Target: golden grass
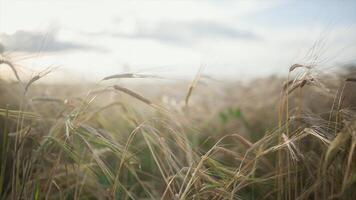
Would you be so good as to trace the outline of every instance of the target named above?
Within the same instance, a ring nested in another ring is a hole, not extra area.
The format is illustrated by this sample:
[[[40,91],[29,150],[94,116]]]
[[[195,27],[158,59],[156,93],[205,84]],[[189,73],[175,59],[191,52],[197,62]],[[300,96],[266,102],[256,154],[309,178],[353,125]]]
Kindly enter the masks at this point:
[[[166,97],[180,101],[190,108],[185,110],[174,109],[178,104],[166,108],[158,98],[169,93],[150,95],[148,91],[154,87],[135,88],[130,86],[112,85],[104,89],[79,87],[49,86],[34,83],[45,74],[40,74],[29,80],[23,89],[2,81],[1,96],[17,93],[17,101],[7,100],[0,105],[1,150],[0,177],[0,199],[217,199],[356,199],[356,173],[356,114],[355,107],[343,106],[344,99],[351,94],[345,87],[346,82],[355,90],[355,77],[347,77],[341,73],[331,78],[326,75],[317,76],[311,68],[296,64],[292,66],[285,85],[282,80],[257,80],[248,86],[228,84],[202,89],[195,88],[202,71],[198,73],[186,92],[183,87],[165,86],[180,95]],[[147,75],[120,74],[106,77],[102,80],[126,78],[153,78]],[[303,73],[296,76],[292,74],[296,68],[304,69]],[[195,103],[189,102],[194,90]],[[126,95],[112,95],[118,91]]]

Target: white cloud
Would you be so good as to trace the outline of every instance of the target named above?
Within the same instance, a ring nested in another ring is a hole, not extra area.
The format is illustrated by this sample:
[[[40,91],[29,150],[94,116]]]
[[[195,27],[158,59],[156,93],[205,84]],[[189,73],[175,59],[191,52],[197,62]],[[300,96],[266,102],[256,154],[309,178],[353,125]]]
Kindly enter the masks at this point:
[[[192,45],[203,39],[220,40],[218,39],[233,40],[257,40],[262,38],[251,31],[239,29],[222,23],[218,23],[211,21],[192,21],[188,22],[176,21],[166,21],[158,23],[154,26],[147,26],[144,20],[132,25],[127,26],[126,21],[123,22],[119,21],[117,26],[117,30],[99,32],[97,33],[85,33],[86,35],[100,37],[128,38],[129,39],[151,39],[163,43],[167,43],[175,45]]]
[[[16,51],[33,53],[34,52],[52,52],[74,50],[100,50],[100,48],[94,48],[84,44],[80,44],[73,41],[66,41],[58,40],[56,31],[49,31],[45,33],[38,32],[22,31],[17,31],[13,34],[0,34],[0,40],[4,49],[7,51],[13,52]]]

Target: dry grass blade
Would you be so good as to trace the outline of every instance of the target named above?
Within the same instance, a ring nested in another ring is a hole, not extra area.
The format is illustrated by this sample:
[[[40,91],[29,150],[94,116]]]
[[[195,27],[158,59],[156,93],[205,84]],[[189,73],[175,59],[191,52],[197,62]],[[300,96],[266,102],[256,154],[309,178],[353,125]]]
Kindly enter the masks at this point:
[[[301,88],[302,82],[298,82],[297,84],[293,85],[291,89],[288,90],[288,94],[292,93],[295,89],[300,88]],[[304,79],[303,81],[305,81]]]
[[[290,80],[286,82],[283,84],[283,91],[286,91],[290,85],[292,85],[294,82],[294,80]]]
[[[356,151],[355,152],[356,146],[356,141],[354,140],[352,140],[350,147],[349,154],[347,160],[346,168],[344,177],[342,187],[342,191],[345,191],[347,186],[350,185],[352,185],[352,177],[354,173],[353,171],[352,173],[352,166],[354,162],[355,164],[355,157],[354,155]]]
[[[64,102],[64,100],[58,98],[48,97],[35,97],[31,99],[31,101],[36,102],[53,102],[63,104]]]
[[[190,97],[192,94],[193,90],[196,86],[201,76],[201,75],[203,68],[204,67],[200,67],[199,70],[194,79],[190,85],[188,89],[188,90],[185,100],[185,106],[188,106],[189,101]]]
[[[126,88],[116,85],[115,85],[112,87],[116,90],[120,91],[129,95],[149,105],[153,105],[153,103],[149,100],[141,95]]]
[[[255,148],[253,147],[257,145],[257,143],[253,143],[248,140],[241,135],[239,134],[234,134],[232,135],[234,139],[236,139],[248,149],[250,149]],[[273,167],[269,161],[263,157],[261,157],[261,161],[271,170],[273,170]],[[247,158],[242,158],[245,159]]]
[[[250,148],[254,145],[253,144],[242,136],[243,135],[237,134],[233,134],[232,137],[233,135],[235,140],[236,139],[242,143],[245,147]]]
[[[299,87],[301,88],[305,86],[308,82],[309,81],[305,79],[303,80],[302,81]]]
[[[21,81],[21,80],[15,67],[11,62],[2,58],[0,58],[0,65],[3,64],[4,64],[10,67],[12,70],[16,78],[20,83]]]
[[[32,84],[48,74],[53,70],[51,69],[46,69],[46,70],[31,78],[27,84],[26,84],[24,93],[28,93],[27,92],[29,88]]]
[[[309,128],[305,128],[304,131],[305,133],[313,136],[317,138],[325,144],[328,145],[332,142],[327,138],[319,131],[315,129]]]
[[[292,159],[297,161],[299,160],[296,153],[293,151],[295,151],[292,147],[296,148],[295,147],[295,146],[292,140],[290,138],[289,139],[287,135],[283,133],[282,136],[282,137]]]
[[[297,68],[305,68],[309,69],[312,67],[308,66],[307,66],[299,64],[294,64],[290,67],[289,72],[292,72],[293,71]]]
[[[349,82],[356,82],[356,78],[350,77],[352,78],[348,78],[344,81]]]
[[[227,155],[232,157],[237,160],[241,162],[247,162],[251,160],[249,160],[242,155],[241,155],[236,152],[223,147],[217,147],[216,150],[218,152],[220,152],[224,154],[225,155]]]
[[[312,78],[310,79],[305,79],[301,80],[294,84],[292,84],[292,85],[290,89],[288,90],[288,94],[292,93],[295,89],[299,88],[303,88],[305,85],[310,84],[312,83],[314,79]],[[287,90],[290,83],[289,82],[285,84],[284,87],[284,91],[286,91]],[[294,82],[292,80],[291,84],[292,83]]]
[[[41,78],[39,75],[37,75],[35,76],[29,80],[30,81],[26,84],[25,89],[25,94],[27,92],[31,84],[33,84],[33,83]]]
[[[346,142],[351,138],[351,135],[347,133],[343,132],[340,132],[330,144],[330,145],[326,153],[325,159],[324,172],[332,162],[333,162],[341,148],[343,148],[344,147]]]
[[[146,75],[140,74],[128,73],[124,73],[122,74],[118,74],[109,76],[102,79],[103,80],[117,79],[128,78],[157,78],[162,79],[164,78],[159,76],[153,75]]]

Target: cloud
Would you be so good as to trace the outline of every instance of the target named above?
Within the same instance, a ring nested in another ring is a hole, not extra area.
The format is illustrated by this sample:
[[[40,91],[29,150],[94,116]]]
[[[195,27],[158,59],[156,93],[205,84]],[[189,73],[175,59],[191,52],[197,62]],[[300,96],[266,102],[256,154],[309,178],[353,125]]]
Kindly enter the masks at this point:
[[[73,42],[66,41],[62,41],[56,38],[56,32],[51,32],[47,34],[43,34],[39,32],[21,31],[23,30],[15,32],[14,34],[0,34],[0,41],[4,47],[8,51],[12,51],[35,52],[55,52],[62,51],[75,50],[92,49],[91,47]]]
[[[229,26],[222,23],[213,22],[207,21],[194,21],[190,22],[170,21],[161,22],[156,24],[147,24],[144,22],[136,22],[133,28],[129,31],[125,30],[125,27],[119,27],[122,26],[127,26],[127,24],[120,24],[121,20],[115,20],[118,26],[118,30],[113,30],[111,31],[94,34],[100,36],[105,35],[113,37],[125,38],[140,39],[150,39],[158,41],[164,43],[171,43],[183,45],[191,44],[203,39],[207,39],[218,40],[222,39],[225,40],[257,40],[261,38],[256,34],[251,31],[239,29],[238,28]]]

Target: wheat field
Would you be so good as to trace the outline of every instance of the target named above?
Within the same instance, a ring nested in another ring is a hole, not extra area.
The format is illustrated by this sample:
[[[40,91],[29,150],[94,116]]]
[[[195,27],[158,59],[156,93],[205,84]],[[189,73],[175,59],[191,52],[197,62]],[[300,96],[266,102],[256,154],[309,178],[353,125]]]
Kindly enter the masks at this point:
[[[356,75],[353,67],[345,68],[337,73],[328,73],[315,67],[296,64],[290,67],[288,77],[273,77],[256,79],[246,83],[216,81],[200,73],[192,81],[141,83],[147,79],[158,79],[165,78],[146,74],[118,74],[109,76],[90,84],[53,84],[37,83],[46,73],[38,74],[24,81],[17,72],[16,65],[10,60],[2,58],[1,67],[12,71],[14,79],[0,81],[0,126],[1,132],[0,199],[180,199],[356,199]]]

